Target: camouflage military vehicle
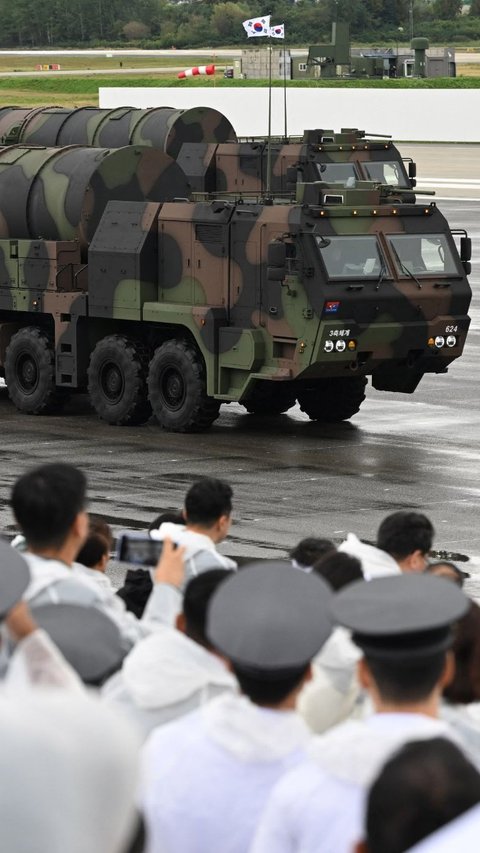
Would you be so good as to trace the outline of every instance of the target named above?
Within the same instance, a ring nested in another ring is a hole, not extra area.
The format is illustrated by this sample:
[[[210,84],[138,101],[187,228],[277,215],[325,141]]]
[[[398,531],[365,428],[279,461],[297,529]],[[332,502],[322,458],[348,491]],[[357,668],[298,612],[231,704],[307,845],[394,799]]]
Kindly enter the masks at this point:
[[[319,183],[300,185],[298,203],[220,199],[195,202],[167,199],[188,194],[182,173],[166,180],[178,166],[160,151],[132,147],[113,152],[77,147],[58,149],[16,147],[0,150],[0,365],[11,398],[19,410],[35,414],[51,412],[74,390],[87,390],[96,413],[109,423],[122,425],[145,422],[153,412],[164,429],[179,431],[205,430],[217,418],[221,402],[240,401],[251,413],[281,413],[297,401],[311,419],[335,422],[351,417],[360,407],[368,374],[377,389],[412,392],[425,373],[442,373],[462,352],[469,323],[469,238],[462,232],[460,257],[447,222],[435,205],[394,204],[370,183],[351,189]]]
[[[10,107],[0,110],[0,143],[57,146],[76,144],[106,147],[121,147],[131,144],[152,145],[176,158],[196,192],[235,192],[260,193],[266,191],[268,154],[266,139],[254,139],[238,142],[233,128],[228,120],[216,110],[204,107],[181,110],[164,107],[146,110],[124,107],[113,109],[90,107],[72,109],[55,107],[24,109]],[[271,144],[271,192],[275,195],[295,192],[296,181],[309,182],[318,181],[351,183],[357,180],[369,180],[406,189],[415,186],[415,164],[410,161],[407,174],[404,162],[398,150],[389,138],[368,138],[363,130],[343,128],[338,134],[331,130],[306,130],[302,140],[274,140]]]
[[[313,182],[342,183],[347,186],[359,181],[373,181],[404,190],[415,187],[416,164],[408,158],[404,161],[395,145],[388,138],[378,139],[367,138],[365,132],[357,129],[343,129],[339,132],[318,129],[305,131],[302,140],[272,140],[270,148],[271,170],[270,182],[267,181],[268,149],[266,139],[257,139],[213,145],[184,143],[177,157],[177,161],[189,178],[193,191],[207,191],[261,192],[266,190],[268,182],[273,195],[294,193],[297,182]],[[408,173],[405,165],[408,161]]]

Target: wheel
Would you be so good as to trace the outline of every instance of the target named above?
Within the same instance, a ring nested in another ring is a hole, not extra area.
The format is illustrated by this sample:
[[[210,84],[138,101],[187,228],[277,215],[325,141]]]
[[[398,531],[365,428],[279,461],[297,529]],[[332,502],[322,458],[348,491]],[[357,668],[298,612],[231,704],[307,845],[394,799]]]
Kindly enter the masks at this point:
[[[266,380],[258,382],[248,396],[242,403],[249,413],[259,415],[279,415],[289,410],[296,403],[296,391],[292,390],[291,386],[284,383]]]
[[[339,422],[348,419],[358,412],[365,397],[364,392],[367,380],[363,377],[344,378],[331,378],[318,380],[307,385],[297,394],[301,410],[307,414],[311,419],[331,423]]]
[[[204,363],[197,349],[185,340],[173,339],[162,344],[155,352],[149,367],[148,380],[149,399],[154,413],[161,426],[167,430],[181,432],[198,432],[207,429],[219,415],[220,403],[207,395]]]
[[[65,399],[56,387],[55,374],[55,357],[52,344],[47,334],[37,327],[25,327],[13,335],[6,350],[5,359],[5,378],[9,395],[16,408],[23,412],[31,414],[48,414],[61,408]]]
[[[143,423],[151,417],[151,408],[148,401],[145,375],[148,356],[141,345],[119,335],[112,335],[101,340],[96,346],[91,356],[88,371],[88,391],[92,405],[100,418],[113,425],[133,425]]]

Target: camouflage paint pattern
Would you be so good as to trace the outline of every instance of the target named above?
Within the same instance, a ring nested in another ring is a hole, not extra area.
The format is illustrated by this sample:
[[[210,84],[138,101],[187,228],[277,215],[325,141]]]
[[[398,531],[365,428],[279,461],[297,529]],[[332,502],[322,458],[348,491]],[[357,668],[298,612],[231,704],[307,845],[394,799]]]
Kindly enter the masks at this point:
[[[164,339],[187,336],[195,341],[206,364],[207,393],[221,400],[243,400],[258,380],[288,381],[300,388],[304,380],[371,375],[374,386],[385,390],[412,391],[425,372],[441,372],[462,353],[469,324],[470,287],[446,220],[434,204],[425,206],[390,199],[374,184],[344,190],[341,202],[336,197],[340,187],[318,184],[299,187],[299,203],[215,200],[155,203],[145,195],[142,200],[114,199],[113,191],[93,235],[85,267],[78,242],[19,239],[10,227],[0,240],[0,363],[12,329],[39,323],[50,329],[56,346],[57,382],[65,388],[85,385],[85,366],[96,342],[109,333],[126,334],[152,352]],[[339,237],[374,237],[386,264],[382,275],[330,278],[320,247]],[[419,279],[403,273],[396,262],[390,239],[391,235],[441,235],[454,264],[447,274],[425,273]],[[271,245],[286,244],[286,261],[279,274],[269,256]],[[455,345],[436,347],[431,341],[454,334]],[[0,199],[2,195],[2,155],[0,151]],[[54,170],[49,173],[48,183],[57,180]],[[105,173],[101,173],[101,182],[109,184]]]
[[[48,240],[78,240],[85,256],[87,246],[95,232],[108,201],[113,199],[132,200],[152,199],[156,201],[189,196],[189,187],[179,166],[167,154],[151,148],[130,146],[115,150],[76,146],[57,148],[11,146],[0,149],[0,237],[41,238]]]
[[[310,202],[300,205],[217,202],[182,205],[164,203],[159,218],[159,245],[160,267],[158,303],[144,305],[144,318],[156,323],[167,317],[190,328],[211,367],[209,390],[225,399],[241,399],[254,379],[298,380],[331,376],[371,375],[378,388],[411,391],[425,372],[440,372],[462,352],[469,323],[470,288],[446,221],[435,205],[385,204],[378,189],[355,190],[343,205],[327,206]],[[329,280],[314,239],[315,235],[378,235],[389,268],[385,280]],[[419,283],[398,272],[386,238],[387,234],[443,234],[455,259],[456,273],[440,282],[437,274],[424,275]],[[267,273],[267,252],[270,241],[281,240],[292,246],[284,281],[269,280]],[[429,342],[452,327],[457,328],[455,347],[434,349]],[[339,337],[356,345],[353,351],[325,353],[325,341]],[[330,303],[335,305],[335,315],[330,315]]]
[[[50,147],[73,144],[79,144],[86,145],[90,143],[78,133],[78,142],[66,141],[68,142],[60,142],[63,127],[72,113],[71,108],[53,107],[47,107],[34,110],[24,116],[21,123],[11,129],[7,136],[3,136],[3,144],[40,145]]]
[[[18,144],[22,136],[24,126],[28,122],[34,120],[36,116],[40,116],[40,120],[44,112],[53,111],[63,111],[62,108],[53,106],[31,108],[7,107],[0,111],[0,145]]]
[[[81,341],[85,333],[84,321],[87,315],[87,280],[85,264],[81,260],[80,246],[76,241],[16,240],[2,240],[0,244],[0,360],[3,365],[6,348],[12,335],[25,325],[42,327],[49,333],[56,346],[56,381],[58,386],[74,388],[80,386],[87,367],[86,353],[82,351]]]
[[[0,112],[0,143],[7,144],[19,143],[32,145],[61,146],[76,144],[111,148],[137,144],[159,148],[178,160],[195,192],[264,192],[267,185],[267,144],[264,138],[237,142],[234,130],[227,118],[215,109],[203,107],[181,110],[165,107],[144,110],[126,106],[113,109],[86,107],[73,110],[51,107],[30,110],[9,108],[3,120]],[[307,182],[318,181],[373,180],[408,188],[412,186],[399,151],[389,139],[371,139],[360,129],[343,129],[337,133],[332,130],[306,130],[302,140],[273,140],[271,144],[271,190],[274,195],[293,193],[296,180]]]
[[[237,141],[233,127],[223,114],[212,108],[202,107],[180,110],[169,107],[138,109],[129,106],[112,109],[103,109],[95,107],[84,107],[72,110],[64,108],[50,107],[30,110],[9,108],[4,120],[0,111],[0,143],[5,144],[21,144],[55,146],[64,146],[73,144],[88,145],[99,147],[117,148],[132,144],[158,148],[173,157],[177,156],[184,142],[222,142]]]
[[[150,144],[163,150],[171,156],[176,158],[185,142],[203,143],[208,142],[226,142],[236,141],[236,135],[234,129],[228,119],[221,113],[213,108],[201,107],[196,107],[191,109],[177,110],[165,108],[157,115],[157,110],[140,111],[142,114],[132,130],[131,141],[140,144]]]
[[[349,179],[385,182],[404,188],[411,188],[412,184],[407,174],[399,151],[391,141],[357,140],[354,134],[333,134],[331,138],[336,142],[319,144],[308,141],[292,142],[272,141],[271,146],[271,191],[275,195],[292,193],[296,180],[307,182],[323,180],[331,183],[337,181],[344,182]],[[214,164],[215,178],[210,184],[215,183],[216,191],[245,192],[264,192],[267,184],[267,144],[264,139],[228,145],[218,145],[215,154]],[[193,150],[193,146],[185,145],[182,151],[182,166],[188,176],[189,172],[185,164],[185,155]],[[350,141],[337,142],[337,138],[352,137]],[[287,170],[293,170],[293,177],[289,174]],[[205,186],[205,191],[210,191],[209,187]]]

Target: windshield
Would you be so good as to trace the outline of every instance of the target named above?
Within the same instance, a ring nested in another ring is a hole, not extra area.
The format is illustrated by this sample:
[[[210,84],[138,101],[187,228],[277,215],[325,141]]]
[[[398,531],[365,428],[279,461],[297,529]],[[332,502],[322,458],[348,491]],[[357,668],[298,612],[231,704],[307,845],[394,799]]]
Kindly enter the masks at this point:
[[[332,237],[326,238],[316,236],[316,241],[329,278],[378,278],[385,269],[385,263],[375,236],[364,236]],[[328,245],[323,244],[328,241]]]
[[[439,234],[426,235],[416,234],[388,236],[389,241],[392,246],[395,263],[400,274],[412,274],[416,276],[434,275],[458,275],[459,272],[445,235]]]
[[[359,177],[353,163],[328,163],[317,163],[316,165],[321,180],[330,183],[343,183],[344,185],[349,181],[354,181]]]
[[[370,161],[362,163],[367,176],[370,180],[393,186],[406,187],[410,187],[410,184],[403,170],[398,162],[392,161]]]

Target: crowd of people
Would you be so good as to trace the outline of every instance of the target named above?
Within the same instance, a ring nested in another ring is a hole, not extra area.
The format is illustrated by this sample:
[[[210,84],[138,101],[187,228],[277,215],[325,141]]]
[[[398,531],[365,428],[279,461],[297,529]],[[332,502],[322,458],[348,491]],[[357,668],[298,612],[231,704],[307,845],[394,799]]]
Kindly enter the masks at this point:
[[[160,553],[157,564],[129,567],[123,588],[116,591],[107,573],[115,537],[104,519],[87,514],[87,482],[82,470],[61,462],[29,470],[14,483],[10,505],[20,533],[12,543],[0,541],[1,692],[0,815],[4,850],[13,853],[330,853],[477,852],[480,838],[480,608],[463,590],[466,574],[453,563],[430,561],[435,528],[425,514],[404,510],[385,517],[372,545],[351,534],[337,547],[332,540],[314,535],[297,543],[283,560],[262,560],[239,567],[216,548],[228,536],[232,515],[233,488],[221,480],[205,478],[192,484],[179,511],[166,511],[152,522],[145,540]]]

